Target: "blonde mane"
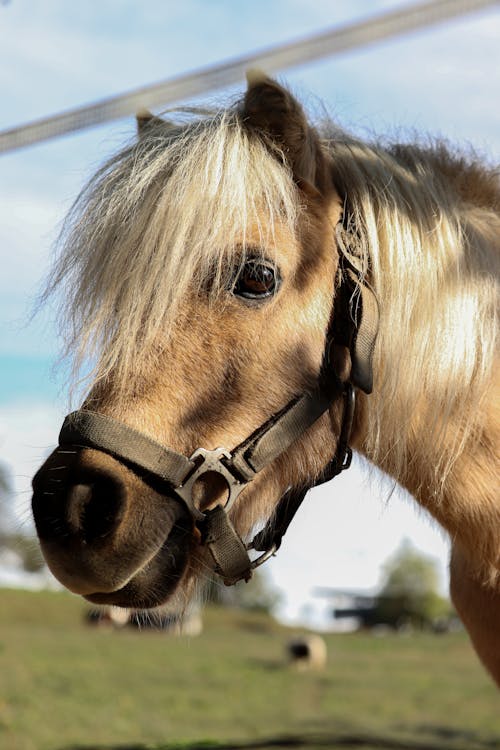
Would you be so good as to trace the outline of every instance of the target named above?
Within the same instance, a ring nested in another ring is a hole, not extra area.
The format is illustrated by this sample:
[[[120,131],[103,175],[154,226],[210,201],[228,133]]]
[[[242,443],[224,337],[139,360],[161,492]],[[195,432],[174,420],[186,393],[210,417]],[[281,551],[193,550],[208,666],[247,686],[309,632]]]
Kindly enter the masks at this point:
[[[164,337],[175,323],[180,302],[188,292],[197,294],[210,278],[210,293],[215,303],[228,281],[227,272],[236,259],[244,263],[245,236],[250,226],[262,239],[262,247],[269,241],[277,217],[294,232],[298,213],[297,190],[283,158],[245,130],[234,109],[179,125],[163,122],[149,129],[148,133],[107,161],[81,192],[67,218],[58,242],[63,247],[47,289],[46,297],[62,287],[61,329],[67,341],[67,353],[75,356],[74,376],[80,373],[82,365],[95,364],[89,377],[95,383],[113,374],[113,386],[124,391],[161,331]]]
[[[500,188],[497,173],[461,156],[454,157],[441,143],[433,147],[369,145],[338,134],[326,144],[333,158],[334,177],[341,195],[345,197],[349,226],[345,240],[363,259],[380,304],[380,329],[375,356],[376,385],[369,402],[366,450],[368,457],[404,483],[414,466],[432,466],[437,499],[452,466],[472,437],[478,441],[482,436],[474,431],[481,416],[482,400],[492,376],[496,351],[500,233]]]

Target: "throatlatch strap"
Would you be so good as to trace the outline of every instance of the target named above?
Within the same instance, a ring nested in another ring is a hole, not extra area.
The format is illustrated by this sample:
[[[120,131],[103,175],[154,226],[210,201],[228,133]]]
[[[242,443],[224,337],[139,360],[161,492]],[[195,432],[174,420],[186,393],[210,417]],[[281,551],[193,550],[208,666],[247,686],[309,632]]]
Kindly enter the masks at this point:
[[[157,476],[171,484],[181,484],[187,474],[193,470],[195,465],[190,459],[164,446],[134,429],[107,416],[84,410],[70,413],[65,419],[59,437],[59,445],[73,445],[94,448],[110,454],[119,459],[123,459]]]
[[[310,488],[305,486],[305,488],[297,489],[290,488],[281,498],[272,517],[271,517],[266,525],[254,538],[252,542],[252,547],[258,551],[263,551],[271,549],[274,546],[276,550],[280,547],[282,539],[295,515],[303,501]]]

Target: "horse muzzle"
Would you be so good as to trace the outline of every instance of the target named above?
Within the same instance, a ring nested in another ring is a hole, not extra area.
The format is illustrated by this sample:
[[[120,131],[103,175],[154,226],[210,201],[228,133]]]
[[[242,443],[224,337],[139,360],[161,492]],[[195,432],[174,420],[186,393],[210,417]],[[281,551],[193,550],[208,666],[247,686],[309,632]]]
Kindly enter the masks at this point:
[[[141,608],[156,606],[169,598],[185,573],[190,551],[194,543],[192,518],[182,502],[165,494],[165,488],[149,477],[143,477],[109,455],[97,450],[59,447],[49,457],[34,478],[32,506],[37,531],[45,559],[54,576],[70,590],[94,602]]]

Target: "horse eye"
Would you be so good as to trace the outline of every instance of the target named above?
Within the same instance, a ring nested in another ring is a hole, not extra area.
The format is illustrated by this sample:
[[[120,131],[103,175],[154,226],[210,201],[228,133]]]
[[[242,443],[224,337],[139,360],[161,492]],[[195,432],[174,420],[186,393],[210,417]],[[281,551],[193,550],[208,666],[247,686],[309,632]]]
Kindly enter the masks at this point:
[[[255,259],[250,259],[244,264],[237,277],[232,290],[234,295],[247,299],[262,299],[270,296],[276,291],[279,281],[276,270],[271,264]]]

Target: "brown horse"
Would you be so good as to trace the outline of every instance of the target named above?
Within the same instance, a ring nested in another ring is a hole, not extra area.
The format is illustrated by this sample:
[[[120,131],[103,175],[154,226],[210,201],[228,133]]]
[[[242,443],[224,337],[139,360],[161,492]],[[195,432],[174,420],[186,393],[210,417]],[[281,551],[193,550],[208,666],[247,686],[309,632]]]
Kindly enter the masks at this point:
[[[443,146],[366,144],[327,124],[314,129],[291,94],[259,73],[252,73],[244,100],[227,110],[172,123],[141,113],[137,142],[114,157],[93,178],[76,203],[63,230],[64,246],[48,292],[65,288],[68,345],[78,364],[92,362],[92,384],[84,406],[65,421],[59,445],[34,478],[33,511],[45,559],[58,580],[93,602],[145,608],[191,596],[194,581],[213,568],[227,580],[250,576],[252,566],[244,545],[257,523],[271,519],[253,546],[271,554],[307,488],[336,474],[350,462],[347,442],[408,489],[450,534],[453,544],[451,583],[452,598],[486,667],[500,684],[500,505],[497,492],[498,401],[494,384],[500,192],[496,173],[471,157],[456,156]]]

